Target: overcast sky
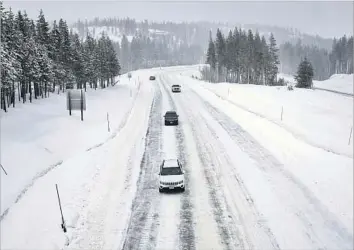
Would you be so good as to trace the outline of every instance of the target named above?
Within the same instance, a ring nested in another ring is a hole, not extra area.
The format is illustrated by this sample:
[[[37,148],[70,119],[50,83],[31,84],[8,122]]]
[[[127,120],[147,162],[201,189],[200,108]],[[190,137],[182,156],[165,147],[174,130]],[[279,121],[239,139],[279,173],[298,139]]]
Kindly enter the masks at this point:
[[[41,1],[30,1],[4,1],[5,8],[12,7],[14,11],[21,10],[26,10],[30,17],[36,18],[40,9],[42,8],[47,18],[51,20],[62,18],[70,22],[78,20],[91,19],[95,17],[127,17],[160,21],[164,20],[179,21],[192,21],[207,20],[212,21],[235,22],[249,24],[254,24],[256,23],[298,28],[300,31],[312,34],[317,34],[323,37],[339,37],[344,34],[353,35],[353,1],[347,1],[343,2],[337,1],[326,1],[322,2],[316,1],[247,1],[190,1],[186,0],[182,1],[175,0],[149,1],[83,1],[55,1],[51,0]]]

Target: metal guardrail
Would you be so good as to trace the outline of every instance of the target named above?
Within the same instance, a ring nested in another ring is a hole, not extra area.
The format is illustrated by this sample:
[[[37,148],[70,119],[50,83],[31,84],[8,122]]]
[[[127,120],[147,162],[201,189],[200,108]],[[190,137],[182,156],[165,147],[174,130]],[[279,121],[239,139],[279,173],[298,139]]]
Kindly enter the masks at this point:
[[[320,90],[334,93],[339,94],[346,96],[353,97],[354,95],[349,93],[342,92],[334,90],[327,89],[315,87],[313,87],[313,89],[318,90]]]

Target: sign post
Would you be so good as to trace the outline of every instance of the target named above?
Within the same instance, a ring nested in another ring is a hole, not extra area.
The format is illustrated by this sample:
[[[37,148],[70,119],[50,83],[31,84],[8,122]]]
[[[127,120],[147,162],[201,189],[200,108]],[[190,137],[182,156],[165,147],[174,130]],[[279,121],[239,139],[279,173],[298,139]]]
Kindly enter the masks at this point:
[[[68,92],[68,104],[69,114],[71,117],[71,94],[69,90]]]
[[[85,94],[82,89],[78,90],[69,89],[67,95],[67,109],[69,110],[69,114],[70,116],[72,112],[70,111],[75,110],[80,110],[81,114],[81,119],[83,122],[83,111],[86,111],[86,101]]]
[[[62,222],[61,226],[65,234],[66,232],[67,231],[65,222],[62,210],[60,198],[58,189],[58,185],[56,183],[56,188],[58,199],[59,205],[61,216]]]
[[[5,174],[7,175],[7,173],[1,163],[0,165]]]
[[[83,121],[83,92],[81,88],[80,95],[80,103],[81,117],[81,121]]]

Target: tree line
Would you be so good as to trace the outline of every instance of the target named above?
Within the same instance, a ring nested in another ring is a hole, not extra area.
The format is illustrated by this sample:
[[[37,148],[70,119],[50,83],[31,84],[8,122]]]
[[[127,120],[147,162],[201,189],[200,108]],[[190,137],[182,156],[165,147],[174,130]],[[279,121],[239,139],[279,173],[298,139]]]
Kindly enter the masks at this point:
[[[328,79],[331,74],[330,70],[329,57],[329,51],[325,49],[314,46],[303,45],[299,39],[295,45],[288,42],[280,45],[280,70],[282,73],[294,75],[298,67],[302,60],[306,57],[309,62],[313,65],[314,73],[314,80],[323,80]]]
[[[48,97],[50,93],[59,92],[65,92],[66,89],[79,88],[104,88],[114,83],[114,77],[120,73],[120,65],[112,41],[106,36],[102,35],[98,40],[89,35],[84,40],[79,38],[78,34],[70,33],[67,23],[62,19],[53,22],[51,26],[46,20],[42,10],[40,12],[37,20],[30,19],[25,12],[18,11],[16,15],[11,10],[5,10],[0,1],[1,27],[1,107],[5,112],[11,104],[15,107],[17,93],[18,99],[24,103],[29,100]]]
[[[78,29],[79,34],[83,35],[87,33],[89,27],[92,27],[92,32],[96,32],[97,28],[102,27],[109,27],[112,33],[116,35],[119,33],[128,36],[135,36],[138,30],[141,35],[152,37],[156,35],[155,31],[162,31],[161,35],[167,36],[168,38],[174,36],[175,40],[170,42],[176,44],[181,42],[190,45],[199,45],[204,49],[206,44],[205,43],[209,33],[209,29],[212,28],[217,27],[218,24],[203,22],[186,22],[176,23],[169,21],[159,22],[144,20],[140,21],[130,18],[97,18],[87,21],[88,20],[83,21],[79,20],[72,26]]]
[[[181,25],[174,26],[166,23],[160,28],[167,28],[161,30],[156,23],[150,23],[146,21],[141,22],[137,22],[133,19],[120,19],[112,18],[100,19],[96,18],[95,20],[83,22],[79,21],[72,26],[76,29],[82,38],[88,33],[95,37],[100,34],[97,32],[103,32],[118,39],[114,43],[115,50],[119,55],[120,61],[122,68],[122,72],[127,72],[135,69],[163,66],[170,66],[192,64],[198,63],[203,55],[203,46],[196,42],[197,35],[199,34],[201,29],[191,29],[195,26]]]
[[[353,49],[354,51],[353,42],[353,36],[350,36],[348,39],[345,35],[339,39],[334,39],[333,41],[332,50],[329,56],[330,66],[330,70],[331,74],[353,74]]]
[[[294,45],[288,42],[281,45],[280,48],[280,71],[289,74],[294,74],[301,61],[306,57],[309,62],[313,65],[314,75],[314,80],[323,80],[327,79],[334,74],[353,74],[353,36],[349,37],[344,36],[339,39],[333,39],[332,50],[322,49],[314,45],[310,46],[302,44],[300,40]]]
[[[155,39],[139,34],[134,35],[129,42],[127,35],[123,35],[121,42],[114,42],[114,47],[121,60],[122,72],[126,72],[143,68],[147,68],[163,66],[170,66],[194,64],[199,61],[203,53],[203,51],[200,46],[192,45],[188,45],[183,43],[178,45],[170,42],[165,36],[160,39]]]
[[[228,36],[225,38],[220,29],[217,29],[215,41],[214,41],[210,32],[209,44],[206,56],[206,62],[211,67],[205,67],[202,71],[203,78],[211,82],[223,82],[221,81],[252,84],[273,85],[282,84],[277,81],[278,66],[279,62],[278,55],[278,50],[275,39],[273,34],[270,35],[268,44],[264,36],[261,37],[257,31],[254,35],[252,30],[245,31],[236,27],[233,32],[230,29]]]

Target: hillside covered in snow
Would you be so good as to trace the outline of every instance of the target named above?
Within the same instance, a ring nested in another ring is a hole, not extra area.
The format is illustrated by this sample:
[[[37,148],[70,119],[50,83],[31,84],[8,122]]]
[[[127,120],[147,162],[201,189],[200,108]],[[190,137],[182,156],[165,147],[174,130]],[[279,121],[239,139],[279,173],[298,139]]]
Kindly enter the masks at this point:
[[[327,39],[302,33],[295,29],[264,25],[203,22],[184,22],[180,23],[168,22],[140,21],[128,18],[123,19],[115,18],[111,18],[101,19],[97,18],[93,20],[79,21],[71,26],[73,31],[76,32],[84,39],[88,32],[94,37],[99,38],[103,33],[109,36],[115,43],[117,53],[121,55],[123,71],[127,71],[140,68],[146,68],[154,66],[183,65],[189,64],[204,63],[206,59],[205,55],[211,31],[214,36],[219,28],[226,38],[230,30],[233,31],[237,28],[241,31],[248,32],[251,30],[253,34],[257,33],[268,41],[272,33],[275,38],[279,49],[280,63],[280,71],[286,73],[291,73],[295,72],[300,59],[304,55],[310,55],[310,60],[314,65],[316,69],[315,78],[321,80],[328,78],[327,56],[332,47],[333,39]],[[122,52],[128,48],[121,46],[128,41],[131,42],[134,52]],[[296,46],[299,53],[296,58],[289,56],[292,55],[290,46]]]

